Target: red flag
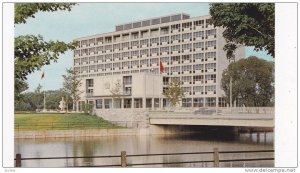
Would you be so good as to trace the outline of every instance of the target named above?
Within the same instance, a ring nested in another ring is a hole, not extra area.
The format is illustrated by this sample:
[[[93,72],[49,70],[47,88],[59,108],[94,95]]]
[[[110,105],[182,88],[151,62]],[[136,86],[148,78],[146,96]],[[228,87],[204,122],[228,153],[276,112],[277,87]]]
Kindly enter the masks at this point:
[[[161,61],[160,62],[160,71],[161,73],[164,72],[164,67]]]
[[[45,74],[43,71],[41,78],[42,80],[44,78]]]

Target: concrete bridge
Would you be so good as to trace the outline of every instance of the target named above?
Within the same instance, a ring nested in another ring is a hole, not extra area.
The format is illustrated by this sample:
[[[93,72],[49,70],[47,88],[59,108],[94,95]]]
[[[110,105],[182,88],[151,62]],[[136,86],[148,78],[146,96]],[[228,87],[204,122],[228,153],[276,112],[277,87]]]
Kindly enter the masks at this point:
[[[224,126],[247,127],[274,127],[274,108],[253,108],[252,110],[248,109],[234,108],[230,109],[220,109],[215,111],[215,113],[211,112],[209,114],[205,113],[198,112],[190,111],[169,112],[153,111],[149,113],[150,125],[182,125],[215,126]]]

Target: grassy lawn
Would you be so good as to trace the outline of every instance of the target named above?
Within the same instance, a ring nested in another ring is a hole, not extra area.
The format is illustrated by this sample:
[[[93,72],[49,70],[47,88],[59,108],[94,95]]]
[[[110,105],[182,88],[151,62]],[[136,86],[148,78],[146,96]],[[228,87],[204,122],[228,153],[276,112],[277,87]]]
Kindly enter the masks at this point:
[[[99,117],[83,114],[54,114],[56,113],[46,114],[30,113],[28,114],[15,114],[14,121],[15,119],[15,129],[18,130],[51,130],[84,129],[93,129],[114,128],[124,128],[110,123]]]

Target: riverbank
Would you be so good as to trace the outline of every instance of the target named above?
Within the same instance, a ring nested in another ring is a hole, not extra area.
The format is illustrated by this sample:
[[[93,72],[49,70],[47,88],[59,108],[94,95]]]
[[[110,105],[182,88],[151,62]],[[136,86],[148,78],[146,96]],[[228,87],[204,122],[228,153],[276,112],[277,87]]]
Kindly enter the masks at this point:
[[[108,129],[123,128],[123,127],[113,124],[107,121],[100,117],[85,114],[79,113],[64,113],[66,114],[58,113],[52,114],[46,113],[33,113],[25,114],[21,113],[23,114],[15,114],[14,118],[15,122],[15,130],[19,131],[23,131],[46,130],[71,130],[94,129]]]

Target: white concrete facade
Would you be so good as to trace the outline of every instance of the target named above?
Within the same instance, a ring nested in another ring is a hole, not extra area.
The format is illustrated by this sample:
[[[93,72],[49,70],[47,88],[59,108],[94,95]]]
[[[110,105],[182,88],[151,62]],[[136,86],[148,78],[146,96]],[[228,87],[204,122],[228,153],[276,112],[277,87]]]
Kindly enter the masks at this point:
[[[162,94],[163,89],[170,80],[177,79],[181,81],[185,96],[181,101],[180,106],[185,107],[221,107],[225,106],[224,99],[224,93],[221,88],[221,83],[222,73],[229,63],[226,57],[226,52],[222,50],[226,42],[222,35],[224,29],[219,27],[214,27],[208,24],[209,16],[203,16],[190,18],[187,14],[182,13],[139,21],[116,26],[116,31],[102,34],[89,36],[76,39],[80,44],[74,51],[74,69],[78,72],[83,84],[82,87],[81,103],[86,102],[92,102],[96,105],[96,109],[125,108],[162,108],[168,105],[166,100]],[[113,101],[110,91],[118,80],[121,85],[121,100],[116,103]],[[235,53],[236,60],[245,57],[245,51],[243,46],[240,46]],[[160,74],[160,61],[164,67],[164,71]]]

